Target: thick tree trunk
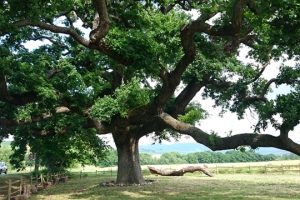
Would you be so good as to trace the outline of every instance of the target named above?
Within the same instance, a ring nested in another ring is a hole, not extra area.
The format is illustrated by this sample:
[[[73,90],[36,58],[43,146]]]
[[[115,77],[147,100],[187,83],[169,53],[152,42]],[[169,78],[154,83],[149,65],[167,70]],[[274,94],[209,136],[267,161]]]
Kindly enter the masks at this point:
[[[138,145],[139,139],[129,135],[126,135],[122,140],[119,136],[114,136],[115,143],[117,148],[118,156],[118,164],[117,181],[115,181],[119,184],[143,184],[145,181],[143,177],[140,164],[139,155]]]

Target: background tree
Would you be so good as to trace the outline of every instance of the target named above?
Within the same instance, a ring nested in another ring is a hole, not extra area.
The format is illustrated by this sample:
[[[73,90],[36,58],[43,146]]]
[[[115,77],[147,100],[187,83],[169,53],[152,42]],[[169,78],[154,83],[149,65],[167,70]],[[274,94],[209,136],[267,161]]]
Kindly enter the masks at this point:
[[[0,151],[0,160],[5,162],[8,166],[9,164],[9,158],[12,152],[12,151],[10,146],[11,145],[6,142],[2,143],[1,142]]]
[[[1,66],[0,85],[1,137],[9,135],[38,136],[62,135],[68,132],[71,137],[70,125],[74,120],[78,129],[85,130],[96,129],[98,134],[112,134],[117,148],[118,158],[117,183],[143,183],[138,152],[138,142],[140,138],[154,132],[158,140],[165,139],[171,136],[178,137],[178,133],[188,135],[213,150],[231,149],[244,145],[255,147],[276,147],[300,154],[300,145],[289,139],[288,134],[299,122],[299,66],[282,66],[280,74],[273,79],[265,80],[262,75],[268,63],[285,56],[291,59],[299,59],[299,19],[300,7],[297,0],[285,1],[269,0],[265,1],[253,0],[196,0],[111,1],[99,0],[87,1],[81,0],[51,1],[29,0],[25,1],[5,0],[0,3]],[[251,108],[258,112],[259,120],[256,129],[251,133],[243,133],[222,138],[215,133],[208,134],[193,125],[205,116],[201,105],[191,103],[198,91],[205,97],[212,97],[218,106],[236,113],[242,118],[246,109]],[[270,99],[266,98],[272,84],[278,85],[288,84],[293,92]],[[258,62],[258,66],[242,63],[237,58],[238,52],[245,45],[251,49],[248,55]],[[258,133],[268,125],[273,125],[280,133],[279,137]],[[33,50],[28,50],[24,45],[28,41],[47,41],[47,43]],[[187,11],[198,11],[198,17],[192,17]],[[28,129],[25,133],[18,132],[19,127]],[[96,137],[94,131],[91,137]],[[282,120],[276,120],[279,116]]]
[[[39,166],[45,166],[48,172],[61,172],[77,164],[85,165],[90,164],[96,165],[104,156],[107,148],[105,143],[97,137],[92,129],[88,131],[84,130],[72,130],[72,126],[69,126],[70,130],[62,134],[57,134],[45,136],[33,136],[30,132],[30,128],[27,133],[26,130],[19,127],[15,129],[21,133],[21,136],[15,132],[14,139],[12,142],[12,148],[13,152],[10,156],[10,160],[13,167],[19,170],[24,169],[26,166],[34,164],[36,174],[39,170]],[[29,160],[29,156],[31,153],[32,160]]]

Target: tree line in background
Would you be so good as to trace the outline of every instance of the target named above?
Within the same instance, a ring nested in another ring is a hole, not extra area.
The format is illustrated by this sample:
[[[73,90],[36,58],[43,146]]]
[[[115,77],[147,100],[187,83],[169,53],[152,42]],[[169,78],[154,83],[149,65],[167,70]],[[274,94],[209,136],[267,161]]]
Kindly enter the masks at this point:
[[[154,156],[148,153],[140,153],[140,161],[142,165],[170,164],[186,164],[207,163],[223,163],[246,162],[255,162],[264,161],[287,160],[295,160],[300,159],[300,157],[294,154],[274,155],[275,154],[262,155],[257,153],[252,150],[243,151],[237,150],[232,150],[224,152],[211,152],[207,151],[203,152],[197,152],[193,153],[183,154],[176,152],[165,153],[159,156]],[[116,166],[117,164],[117,153],[115,149],[111,149],[107,155],[99,164],[101,167]]]
[[[171,164],[185,164],[208,163],[223,163],[246,162],[273,161],[276,160],[296,160],[300,159],[300,156],[293,154],[276,155],[272,154],[263,155],[259,154],[252,150],[232,150],[224,152],[212,152],[208,151],[183,154],[176,152],[165,153],[159,156],[147,153],[140,153],[140,161],[142,165],[148,165]],[[101,167],[108,167],[117,165],[117,150],[110,148],[112,149],[107,150],[105,155],[104,155],[93,162],[83,162],[78,159],[70,159],[69,157],[61,156],[52,152],[55,156],[48,155],[48,159],[43,158],[46,156],[41,156],[39,164],[48,168],[48,170],[65,170],[66,168],[70,168],[75,167],[79,165],[97,165]],[[11,168],[22,169],[13,164],[19,159],[15,159],[15,154],[11,147],[9,143],[4,143],[0,148],[0,161],[6,162]],[[30,166],[34,167],[35,160],[30,159],[30,152],[28,151],[23,161],[18,160],[20,162],[18,166],[28,167]],[[53,162],[55,163],[60,160],[64,160],[69,164],[58,169],[47,165],[47,162]],[[12,163],[13,165],[9,164]]]

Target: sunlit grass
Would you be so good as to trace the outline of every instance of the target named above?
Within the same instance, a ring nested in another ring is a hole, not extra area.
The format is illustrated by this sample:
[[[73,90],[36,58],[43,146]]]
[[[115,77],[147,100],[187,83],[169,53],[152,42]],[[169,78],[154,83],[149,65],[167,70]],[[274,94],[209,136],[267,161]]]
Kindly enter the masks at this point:
[[[103,187],[99,184],[104,181],[111,180],[111,177],[99,175],[91,174],[81,179],[77,176],[72,179],[67,183],[54,186],[46,190],[31,198],[33,200],[37,200],[42,199],[46,200],[79,199],[106,199],[110,200],[121,199],[147,199],[151,200],[162,199],[170,199],[174,200],[189,199],[256,199],[300,199],[300,175],[279,175],[252,174],[218,175],[212,178],[206,177],[199,173],[197,173],[192,176],[172,177],[146,176],[146,179],[152,179],[157,181],[151,185],[137,186],[115,187]]]
[[[67,183],[53,186],[31,197],[31,200],[41,200],[88,199],[90,200],[97,199],[117,200],[136,199],[162,200],[167,199],[173,200],[190,199],[213,199],[211,200],[252,199],[267,200],[272,199],[281,200],[300,199],[300,171],[295,171],[291,173],[286,172],[266,173],[254,172],[248,173],[248,167],[251,166],[251,171],[255,166],[276,165],[280,169],[282,165],[294,165],[298,168],[300,161],[279,161],[279,162],[243,163],[211,164],[207,165],[211,171],[217,164],[219,168],[232,166],[237,167],[243,167],[239,173],[237,168],[234,175],[230,168],[228,174],[215,174],[215,177],[210,178],[200,173],[188,174],[182,177],[163,177],[151,175],[147,169],[147,166],[143,166],[145,178],[155,180],[155,184],[140,186],[112,187],[102,187],[101,183],[105,181],[115,180],[116,172],[116,167],[103,168],[88,166],[71,169],[72,177]],[[4,175],[0,176],[0,185],[10,178],[18,178],[21,174],[14,174]],[[180,168],[185,165],[162,165],[164,166],[155,166],[159,168],[173,169]]]

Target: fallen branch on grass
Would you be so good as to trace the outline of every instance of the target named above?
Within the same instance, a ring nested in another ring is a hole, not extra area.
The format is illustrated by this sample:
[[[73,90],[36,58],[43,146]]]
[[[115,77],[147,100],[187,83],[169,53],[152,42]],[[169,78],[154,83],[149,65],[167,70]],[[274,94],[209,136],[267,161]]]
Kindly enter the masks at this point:
[[[162,169],[158,169],[154,167],[148,166],[148,168],[152,174],[154,174],[164,176],[182,176],[186,173],[192,173],[196,171],[200,171],[207,175],[207,176],[212,177],[213,177],[213,174],[208,171],[208,169],[200,166],[190,166],[184,167],[178,170],[172,170]]]

